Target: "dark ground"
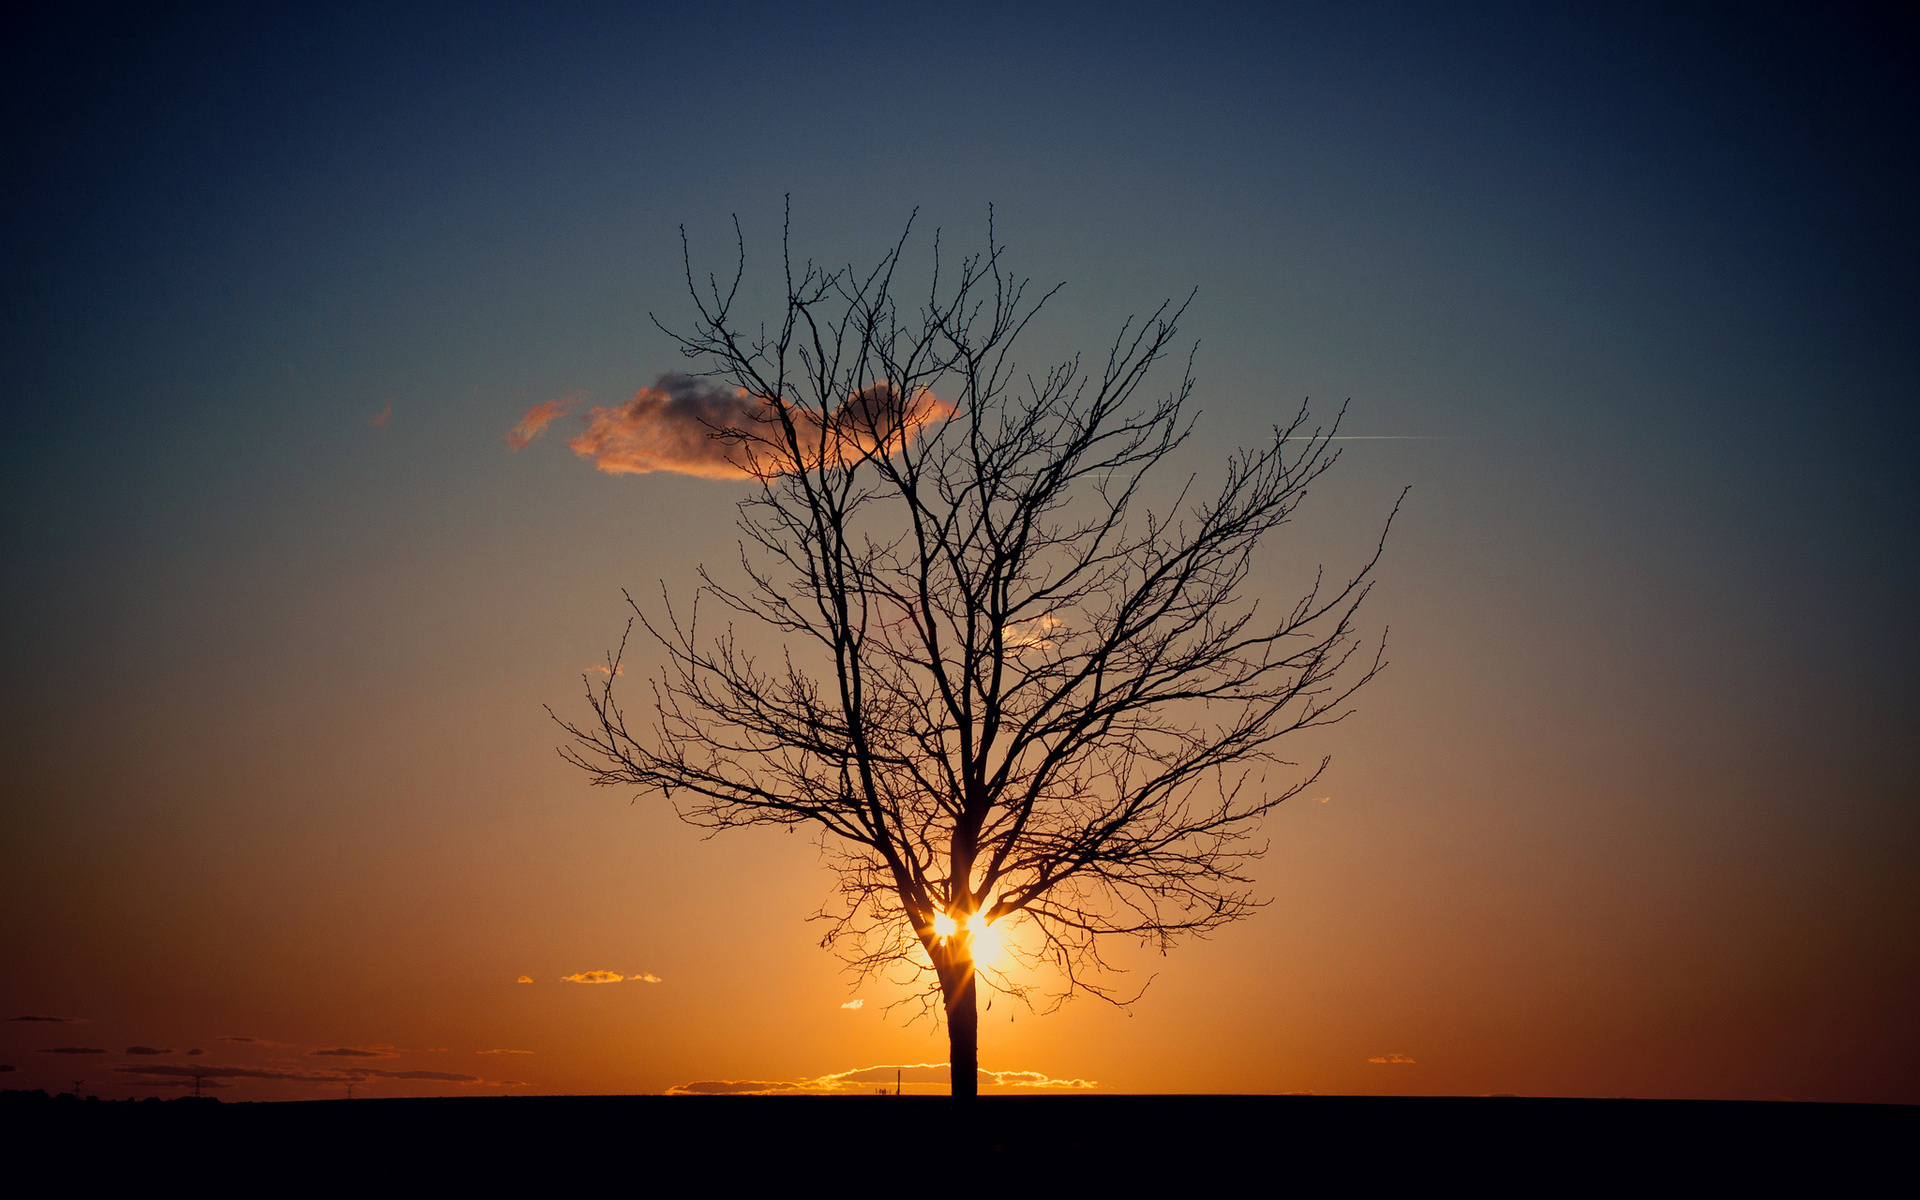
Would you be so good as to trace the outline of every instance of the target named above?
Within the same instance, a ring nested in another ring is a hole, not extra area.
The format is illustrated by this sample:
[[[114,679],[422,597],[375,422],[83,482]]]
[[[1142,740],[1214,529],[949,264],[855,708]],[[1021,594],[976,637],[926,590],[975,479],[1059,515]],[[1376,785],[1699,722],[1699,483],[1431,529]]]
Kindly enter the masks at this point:
[[[16,1091],[0,1096],[0,1127],[15,1159],[67,1162],[81,1179],[240,1181],[230,1171],[266,1170],[283,1185],[526,1183],[561,1187],[730,1191],[756,1180],[868,1194],[915,1190],[979,1192],[1049,1178],[1155,1188],[1271,1192],[1310,1185],[1360,1191],[1448,1184],[1562,1194],[1594,1187],[1759,1184],[1853,1190],[1883,1176],[1911,1181],[1920,1107],[1717,1101],[1269,1096],[1042,1096],[983,1099],[967,1114],[934,1097],[550,1097],[338,1100],[292,1103],[78,1101]]]

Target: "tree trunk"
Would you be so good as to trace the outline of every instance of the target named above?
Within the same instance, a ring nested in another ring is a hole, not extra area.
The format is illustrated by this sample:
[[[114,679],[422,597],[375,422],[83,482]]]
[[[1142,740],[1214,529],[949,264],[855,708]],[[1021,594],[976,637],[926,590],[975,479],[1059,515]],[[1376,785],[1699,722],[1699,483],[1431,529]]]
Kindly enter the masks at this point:
[[[963,964],[964,972],[958,987],[950,996],[947,1007],[950,1046],[951,1094],[955,1101],[971,1101],[977,1097],[978,1083],[978,1014],[976,1004],[975,974],[970,961]]]

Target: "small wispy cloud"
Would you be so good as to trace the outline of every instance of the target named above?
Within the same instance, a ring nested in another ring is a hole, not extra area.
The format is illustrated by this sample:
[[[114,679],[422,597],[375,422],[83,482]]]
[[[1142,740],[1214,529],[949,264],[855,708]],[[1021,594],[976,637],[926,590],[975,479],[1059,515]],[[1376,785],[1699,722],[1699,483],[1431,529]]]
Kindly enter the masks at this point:
[[[566,414],[573,402],[572,398],[556,398],[545,401],[530,408],[521,419],[505,436],[505,440],[512,451],[517,452],[544,434],[549,424]]]
[[[40,1053],[71,1055],[88,1055],[109,1053],[105,1048],[67,1046],[63,1047],[43,1048]]]
[[[838,1006],[842,1009],[853,1010],[858,1010],[864,1007],[864,998],[857,998]]]
[[[257,1041],[256,1038],[244,1036],[233,1036],[231,1037],[220,1037],[215,1040],[240,1043],[253,1043]]]
[[[535,1053],[529,1050],[497,1048],[476,1051],[475,1054],[486,1055],[529,1055]]]
[[[369,427],[383,430],[388,427],[392,416],[394,402],[390,399],[386,405],[380,412],[372,414],[366,417],[366,422]]]
[[[590,674],[596,672],[609,677],[624,676],[624,663],[615,663],[610,667],[603,664],[594,664],[584,669],[583,673]]]
[[[43,1015],[23,1015],[8,1019],[12,1022],[79,1023],[83,1019]]]
[[[139,1045],[127,1047],[124,1053],[131,1055],[153,1056],[170,1055],[175,1052],[171,1049],[162,1049]]]
[[[518,977],[516,982],[522,984],[530,984],[534,982],[533,977],[523,974]]]
[[[650,973],[626,974],[604,970],[597,970],[578,973],[560,978],[562,982],[594,984],[629,982],[660,983],[662,979]]]
[[[1409,1056],[1397,1053],[1392,1053],[1384,1056],[1370,1057],[1367,1061],[1372,1064],[1391,1065],[1416,1065],[1416,1060]]]

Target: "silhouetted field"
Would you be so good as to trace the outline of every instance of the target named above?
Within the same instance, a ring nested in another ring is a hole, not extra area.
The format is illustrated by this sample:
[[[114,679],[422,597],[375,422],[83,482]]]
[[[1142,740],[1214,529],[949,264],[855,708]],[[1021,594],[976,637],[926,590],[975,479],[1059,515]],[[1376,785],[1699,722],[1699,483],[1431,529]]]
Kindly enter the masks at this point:
[[[1041,1178],[1269,1192],[1304,1184],[1417,1185],[1445,1180],[1558,1193],[1593,1184],[1864,1184],[1885,1170],[1900,1178],[1920,1128],[1920,1108],[1870,1105],[1642,1100],[1273,1096],[1046,1096],[985,1098],[964,1115],[940,1097],[524,1097],[338,1100],[288,1103],[82,1101],[14,1091],[0,1098],[0,1120],[17,1152],[77,1164],[93,1179],[121,1175],[157,1182],[173,1173],[258,1168],[321,1182],[352,1178],[425,1181],[549,1179],[553,1186],[649,1190],[653,1186],[785,1180],[883,1194],[921,1186],[989,1189]]]

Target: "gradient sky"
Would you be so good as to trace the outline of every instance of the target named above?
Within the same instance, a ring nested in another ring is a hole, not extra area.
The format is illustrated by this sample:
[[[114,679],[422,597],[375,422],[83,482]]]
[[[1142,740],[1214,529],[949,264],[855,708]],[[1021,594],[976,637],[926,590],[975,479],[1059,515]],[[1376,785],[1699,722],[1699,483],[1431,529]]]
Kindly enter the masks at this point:
[[[759,832],[703,841],[656,803],[593,790],[558,758],[543,703],[579,714],[579,675],[620,637],[622,588],[688,590],[696,562],[727,560],[737,482],[597,473],[565,448],[577,416],[516,453],[503,436],[538,402],[615,405],[684,363],[646,317],[686,323],[677,227],[719,268],[739,213],[759,302],[788,192],[801,254],[870,263],[907,221],[977,247],[990,203],[1013,262],[1063,292],[1024,361],[1101,348],[1123,317],[1192,288],[1202,428],[1186,464],[1205,471],[1309,397],[1350,417],[1348,451],[1257,580],[1277,596],[1304,565],[1352,563],[1403,485],[1412,485],[1369,615],[1392,630],[1392,663],[1348,724],[1295,750],[1337,756],[1324,783],[1271,819],[1258,916],[1164,958],[1122,955],[1149,989],[1129,1013],[1084,999],[1047,1018],[998,1005],[982,1019],[982,1065],[1129,1091],[1512,1093],[1920,1101],[1920,549],[1916,42],[1863,10],[1480,7],[1449,17],[1410,7],[940,7],[667,9],[384,5],[315,14],[43,7],[5,27],[4,357],[12,379],[0,515],[0,1018],[0,1042],[1,1084],[145,1096],[185,1078],[124,1068],[222,1067],[232,1099],[341,1094],[342,1068],[361,1070],[360,1095],[657,1091],[705,1080],[807,1081],[872,1065],[944,1061],[944,1036],[884,1014],[885,988],[855,989],[806,920],[831,885],[807,839]],[[659,980],[563,983],[594,970]]]

